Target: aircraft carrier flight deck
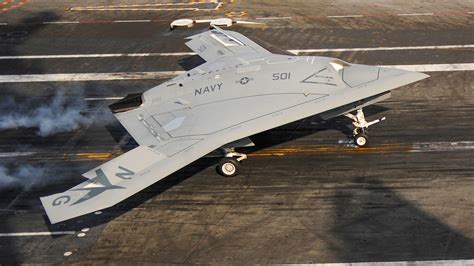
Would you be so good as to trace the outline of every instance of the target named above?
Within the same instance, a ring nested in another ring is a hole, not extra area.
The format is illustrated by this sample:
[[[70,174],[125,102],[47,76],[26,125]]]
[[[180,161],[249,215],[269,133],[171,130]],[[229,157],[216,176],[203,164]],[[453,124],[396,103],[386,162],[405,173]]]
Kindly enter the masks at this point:
[[[141,1],[54,1],[0,0],[0,265],[60,263],[95,264],[249,264],[441,261],[471,263],[474,256],[474,4],[470,1],[389,1],[377,0],[355,1]],[[86,179],[80,175],[138,146],[108,107],[129,94],[143,92],[205,62],[185,45],[186,37],[209,30],[209,23],[216,18],[232,18],[233,25],[222,29],[241,33],[271,52],[290,55],[335,57],[351,63],[399,67],[428,74],[428,78],[394,90],[390,98],[364,108],[367,119],[387,118],[370,128],[370,144],[366,147],[357,147],[351,138],[352,120],[342,116],[325,120],[317,115],[250,136],[256,146],[237,149],[248,155],[236,177],[223,177],[216,173],[219,154],[214,152],[196,161],[112,207],[51,225],[39,198],[71,189]],[[170,29],[171,22],[186,18],[194,20],[194,26]]]

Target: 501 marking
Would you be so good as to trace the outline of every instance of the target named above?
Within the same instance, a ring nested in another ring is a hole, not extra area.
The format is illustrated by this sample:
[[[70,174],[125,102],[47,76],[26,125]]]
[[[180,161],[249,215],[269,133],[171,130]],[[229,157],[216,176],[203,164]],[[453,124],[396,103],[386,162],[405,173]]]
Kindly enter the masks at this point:
[[[273,80],[287,80],[291,78],[291,73],[289,72],[285,72],[281,73],[274,73],[273,76]]]

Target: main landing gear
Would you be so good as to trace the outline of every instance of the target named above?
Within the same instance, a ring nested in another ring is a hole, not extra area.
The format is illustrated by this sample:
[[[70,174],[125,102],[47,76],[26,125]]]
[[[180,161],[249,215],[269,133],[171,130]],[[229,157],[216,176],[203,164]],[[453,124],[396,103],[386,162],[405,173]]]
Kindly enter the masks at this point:
[[[354,121],[352,123],[354,126],[353,134],[354,140],[356,145],[360,147],[366,147],[368,144],[368,127],[375,124],[380,122],[386,119],[385,117],[369,122],[366,121],[365,116],[362,109],[358,109],[355,115],[354,115],[350,113],[344,115]]]
[[[242,153],[235,152],[234,148],[227,148],[223,149],[225,154],[224,157],[220,161],[216,169],[219,174],[225,177],[231,177],[236,176],[239,174],[241,163],[243,160],[247,159],[247,155]]]

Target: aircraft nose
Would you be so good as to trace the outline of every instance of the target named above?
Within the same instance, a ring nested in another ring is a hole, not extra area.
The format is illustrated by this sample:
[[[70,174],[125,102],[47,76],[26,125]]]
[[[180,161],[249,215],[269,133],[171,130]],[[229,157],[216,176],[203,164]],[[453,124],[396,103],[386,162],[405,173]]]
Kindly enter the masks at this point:
[[[382,66],[380,67],[379,78],[404,77],[402,78],[408,81],[413,82],[414,82],[425,79],[431,76],[428,76],[430,75],[420,72],[414,71],[414,69],[411,69],[406,66],[401,65],[399,66]]]

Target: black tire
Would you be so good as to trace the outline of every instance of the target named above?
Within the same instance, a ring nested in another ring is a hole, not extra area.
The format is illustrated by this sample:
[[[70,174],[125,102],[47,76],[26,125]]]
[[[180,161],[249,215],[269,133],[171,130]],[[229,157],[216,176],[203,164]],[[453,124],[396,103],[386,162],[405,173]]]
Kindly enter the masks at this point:
[[[359,133],[354,137],[354,141],[357,146],[360,147],[365,147],[367,146],[369,141],[368,142],[368,137],[367,135],[363,133]]]
[[[238,175],[240,171],[240,162],[235,159],[235,158],[230,157],[226,157],[222,159],[221,159],[217,167],[217,172],[221,175],[225,177],[233,177]]]

